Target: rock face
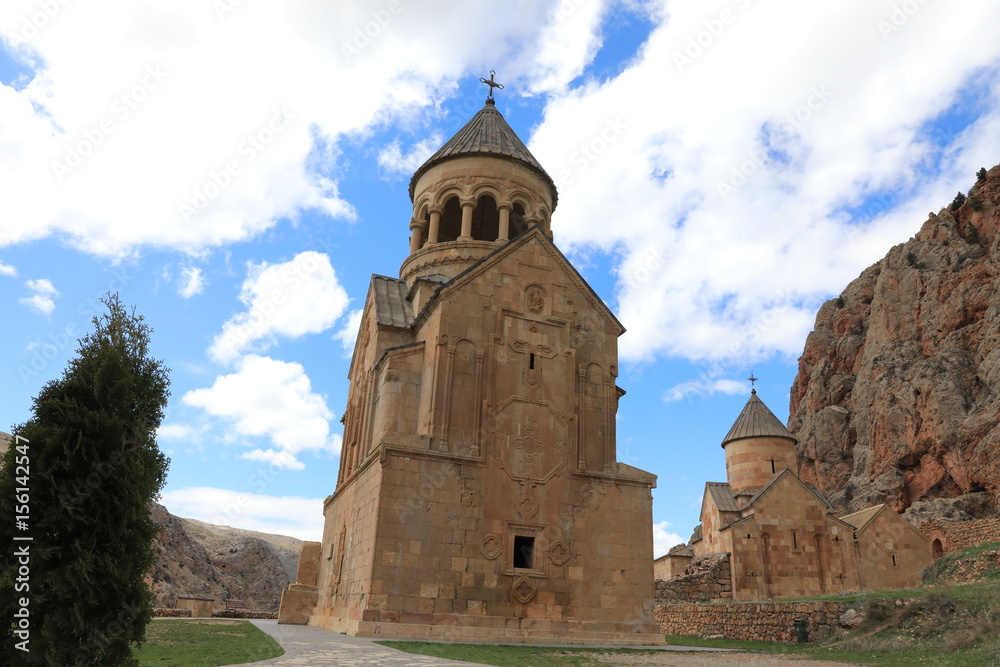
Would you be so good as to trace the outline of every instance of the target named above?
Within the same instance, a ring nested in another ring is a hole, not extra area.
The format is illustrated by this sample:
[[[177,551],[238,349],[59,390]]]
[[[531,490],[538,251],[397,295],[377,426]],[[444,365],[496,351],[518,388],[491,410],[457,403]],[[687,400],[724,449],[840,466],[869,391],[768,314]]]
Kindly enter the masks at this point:
[[[277,612],[281,593],[295,577],[295,567],[300,541],[294,538],[212,525],[171,515],[163,506],[153,505],[152,517],[162,530],[153,545],[158,557],[152,573],[152,586],[156,597],[155,606],[173,608],[178,597],[207,597],[216,599],[215,609],[223,609],[227,599],[243,600],[259,611]]]
[[[988,507],[996,507],[1000,478],[1000,250],[1000,169],[997,165],[973,186],[965,203],[930,215],[916,236],[890,250],[886,257],[864,271],[839,297],[822,305],[805,347],[791,392],[789,429],[798,439],[799,474],[803,481],[817,485],[841,511],[855,511],[884,501],[900,512],[919,500],[956,499],[968,493],[986,493]],[[947,501],[939,503],[945,513],[971,503]]]

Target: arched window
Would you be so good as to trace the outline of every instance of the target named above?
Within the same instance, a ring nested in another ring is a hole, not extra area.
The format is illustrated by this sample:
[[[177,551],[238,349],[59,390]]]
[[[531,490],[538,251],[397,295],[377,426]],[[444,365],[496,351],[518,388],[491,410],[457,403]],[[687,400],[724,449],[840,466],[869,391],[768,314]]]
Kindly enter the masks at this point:
[[[473,212],[471,236],[476,240],[495,241],[499,235],[499,213],[495,199],[489,195],[483,195],[478,198],[476,207]]]
[[[445,204],[439,225],[439,229],[438,242],[447,242],[454,241],[461,235],[461,228],[462,212],[458,197],[452,196]]]
[[[514,239],[526,230],[527,226],[525,222],[525,208],[519,203],[514,203],[510,214],[509,233],[509,238]]]

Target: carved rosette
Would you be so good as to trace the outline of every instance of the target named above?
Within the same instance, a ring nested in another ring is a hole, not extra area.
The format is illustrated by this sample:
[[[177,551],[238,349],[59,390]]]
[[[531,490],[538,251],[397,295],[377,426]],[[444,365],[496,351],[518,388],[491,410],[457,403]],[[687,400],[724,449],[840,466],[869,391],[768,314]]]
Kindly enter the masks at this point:
[[[538,505],[531,497],[524,497],[517,503],[516,508],[517,512],[525,519],[530,519],[538,512]]]
[[[514,440],[515,447],[523,452],[524,460],[529,463],[534,462],[536,455],[544,450],[543,442],[534,436],[533,428],[526,428],[522,436]]]
[[[571,558],[571,554],[567,546],[562,541],[558,541],[552,544],[548,552],[548,556],[553,563],[557,565],[563,565]]]
[[[512,588],[512,592],[516,600],[525,604],[531,601],[534,597],[536,593],[536,587],[528,576],[519,576],[514,582]]]
[[[503,545],[500,539],[495,534],[488,534],[482,541],[480,545],[481,551],[485,557],[491,560],[498,558],[503,553]]]

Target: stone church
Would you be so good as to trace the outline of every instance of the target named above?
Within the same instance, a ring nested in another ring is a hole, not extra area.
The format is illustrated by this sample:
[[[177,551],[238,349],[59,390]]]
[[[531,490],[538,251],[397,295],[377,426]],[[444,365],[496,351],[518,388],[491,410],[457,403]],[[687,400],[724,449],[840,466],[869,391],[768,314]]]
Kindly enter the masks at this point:
[[[688,544],[677,546],[654,563],[657,580],[696,575],[696,561],[710,555],[729,554],[730,587],[725,599],[743,600],[811,596],[850,591],[902,588],[918,584],[921,569],[932,562],[929,540],[889,507],[883,504],[838,518],[821,491],[802,482],[796,474],[795,439],[752,389],[749,400],[721,444],[725,451],[727,483],[706,483],[699,524]]]
[[[656,476],[616,461],[615,416],[623,391],[617,384],[617,339],[625,330],[552,241],[551,216],[557,204],[556,185],[497,110],[491,94],[483,108],[415,172],[409,186],[412,210],[408,253],[397,278],[373,275],[349,373],[350,386],[336,490],[325,500],[323,540],[304,545],[297,580],[283,595],[279,622],[302,623],[363,636],[582,643],[651,644],[664,642],[653,617],[652,500]]]

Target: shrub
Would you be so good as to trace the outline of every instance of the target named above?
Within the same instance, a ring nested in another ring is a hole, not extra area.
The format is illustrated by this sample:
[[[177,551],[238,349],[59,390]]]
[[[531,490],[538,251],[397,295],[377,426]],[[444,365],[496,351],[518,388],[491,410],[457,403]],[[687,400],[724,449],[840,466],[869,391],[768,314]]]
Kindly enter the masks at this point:
[[[956,211],[964,204],[966,200],[966,196],[962,192],[958,192],[956,196],[953,200],[950,206],[950,211]]]
[[[968,200],[970,207],[975,211],[981,211],[984,207],[983,201],[977,196],[973,195]]]
[[[890,603],[884,600],[876,599],[871,599],[866,602],[864,609],[864,616],[863,627],[867,629],[872,629],[883,624],[892,618],[894,610]]]
[[[980,182],[985,180],[987,175],[987,170],[983,167],[976,173],[977,179]]]
[[[967,227],[966,235],[966,239],[969,243],[976,244],[980,243],[980,238],[977,227],[970,223]]]
[[[843,308],[845,305],[845,301],[843,297],[842,296],[838,296],[835,301],[836,307],[839,308]]]

